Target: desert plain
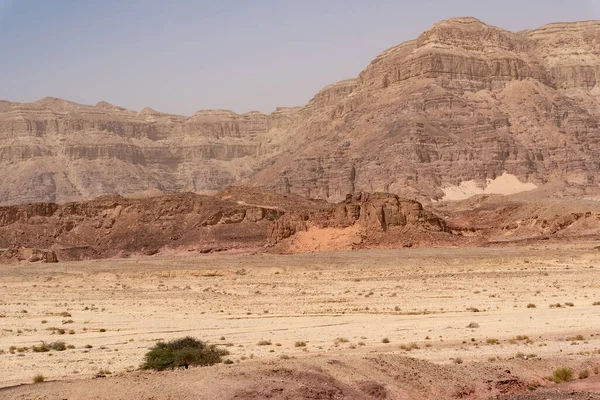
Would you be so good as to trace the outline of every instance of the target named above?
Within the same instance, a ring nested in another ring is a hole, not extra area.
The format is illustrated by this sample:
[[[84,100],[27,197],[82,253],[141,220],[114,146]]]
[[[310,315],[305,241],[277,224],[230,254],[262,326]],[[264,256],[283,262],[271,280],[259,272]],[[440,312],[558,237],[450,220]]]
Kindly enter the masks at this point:
[[[167,255],[45,264],[4,265],[0,270],[0,388],[0,398],[165,398],[485,398],[551,391],[542,398],[565,398],[563,390],[600,392],[600,254],[595,241],[568,244],[546,243],[518,247],[398,249],[278,255],[261,253]],[[139,370],[145,353],[156,343],[189,335],[228,349],[230,364],[157,373]],[[569,367],[576,373],[572,382],[557,384],[548,379],[556,368]],[[34,352],[32,347],[59,341],[70,347],[63,351]],[[46,381],[32,386],[32,379],[41,373]],[[576,379],[587,371],[589,378]]]

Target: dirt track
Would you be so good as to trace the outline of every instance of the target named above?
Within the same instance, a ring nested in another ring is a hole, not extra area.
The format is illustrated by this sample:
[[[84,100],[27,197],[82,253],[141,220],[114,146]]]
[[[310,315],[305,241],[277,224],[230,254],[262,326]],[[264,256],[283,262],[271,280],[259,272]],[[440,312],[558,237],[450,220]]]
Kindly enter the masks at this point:
[[[551,387],[555,385],[542,379],[558,366],[571,365],[576,371],[587,368],[593,377],[569,385],[589,383],[585,390],[600,391],[600,385],[592,371],[600,362],[600,307],[592,304],[600,299],[600,251],[594,250],[595,242],[577,245],[487,249],[471,248],[324,253],[287,256],[263,255],[217,255],[157,257],[43,265],[14,265],[1,267],[0,317],[0,350],[0,387],[29,383],[38,372],[50,380],[77,380],[72,383],[55,382],[3,391],[0,397],[30,397],[37,393],[77,398],[78,390],[94,390],[99,397],[118,382],[126,393],[151,396],[159,387],[171,394],[160,398],[187,398],[198,376],[225,377],[244,383],[277,365],[288,369],[298,385],[307,381],[303,371],[316,370],[320,379],[332,379],[346,398],[352,398],[366,374],[386,388],[387,398],[417,398],[418,385],[407,379],[404,396],[401,382],[391,379],[406,367],[432,381],[426,392],[434,398],[456,398],[431,389],[449,382],[472,382],[476,390],[464,398],[483,398],[503,392],[485,389],[485,379],[506,380],[492,371],[512,369],[521,387],[532,380]],[[152,374],[135,372],[148,348],[158,340],[165,340],[190,335],[227,346],[236,365],[174,373]],[[72,350],[44,353],[9,351],[10,346],[27,347],[59,340],[75,346]],[[392,372],[375,373],[372,359],[382,358],[393,365]],[[224,382],[222,396],[240,395],[241,386]],[[89,381],[100,370],[108,370],[116,377]],[[353,368],[330,368],[326,360],[336,360]],[[275,373],[265,385],[289,380]],[[438,382],[438,368],[450,377]],[[416,364],[400,355],[428,361]],[[184,380],[175,385],[167,383],[175,376]],[[296,347],[298,341],[306,341],[306,347]],[[261,341],[270,341],[272,345],[257,345]],[[245,398],[261,398],[259,392]],[[464,364],[453,363],[458,357]]]

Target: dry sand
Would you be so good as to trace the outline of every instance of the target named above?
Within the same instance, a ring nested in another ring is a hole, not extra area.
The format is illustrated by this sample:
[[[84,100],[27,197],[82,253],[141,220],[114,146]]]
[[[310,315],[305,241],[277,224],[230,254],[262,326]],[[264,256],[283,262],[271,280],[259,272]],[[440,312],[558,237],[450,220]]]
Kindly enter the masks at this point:
[[[454,368],[453,359],[461,358],[464,366],[487,365],[492,361],[536,363],[538,375],[549,374],[555,366],[565,364],[600,365],[600,307],[592,304],[600,299],[600,253],[592,242],[577,245],[498,248],[411,249],[290,255],[218,255],[155,257],[37,265],[13,265],[0,267],[0,368],[0,387],[30,383],[35,374],[43,374],[47,380],[77,380],[93,377],[102,369],[131,383],[150,375],[146,372],[130,372],[138,368],[146,351],[157,341],[190,335],[228,347],[235,365],[208,368],[215,371],[254,369],[281,362],[281,355],[294,357],[288,362],[305,363],[332,357],[361,360],[365,357],[388,357],[407,356]],[[63,341],[76,347],[62,352],[34,353],[30,348],[43,342]],[[67,388],[59,383],[27,386],[29,396],[44,387]],[[0,397],[12,398],[25,389],[0,392]],[[513,361],[518,352],[530,359]],[[168,380],[168,372],[151,376]],[[306,347],[295,347],[297,341],[306,341]],[[270,341],[272,345],[258,345],[261,340]],[[411,352],[401,349],[415,343]],[[9,349],[27,347],[27,352]],[[55,328],[66,330],[61,336]]]
[[[457,186],[453,185],[449,185],[443,188],[444,194],[443,201],[450,201],[464,200],[476,195],[485,194],[491,194],[510,195],[534,190],[539,187],[533,183],[522,182],[514,175],[505,172],[501,175],[494,179],[486,179],[485,184],[480,183],[475,180],[463,181]]]

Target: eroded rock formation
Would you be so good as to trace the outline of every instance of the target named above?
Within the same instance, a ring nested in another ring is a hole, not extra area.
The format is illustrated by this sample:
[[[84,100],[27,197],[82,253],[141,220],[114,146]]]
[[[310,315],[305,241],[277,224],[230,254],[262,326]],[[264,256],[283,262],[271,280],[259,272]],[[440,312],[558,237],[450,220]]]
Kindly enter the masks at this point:
[[[434,214],[423,209],[422,205],[416,201],[401,199],[396,195],[387,193],[365,193],[361,192],[354,195],[349,194],[344,201],[333,205],[329,208],[316,211],[308,211],[304,210],[287,213],[272,223],[269,230],[269,243],[275,244],[293,235],[298,232],[305,231],[312,227],[319,229],[328,228],[346,228],[356,224],[361,226],[367,235],[373,232],[383,233],[395,227],[403,228],[408,227],[418,230],[437,232],[449,232],[445,222]]]
[[[138,113],[104,102],[89,107],[50,97],[29,104],[0,101],[0,204],[76,201],[108,194],[130,194],[155,189],[163,191],[212,192],[233,184],[245,183],[285,193],[342,202],[348,192],[388,192],[419,200],[442,199],[445,188],[469,181],[484,183],[507,173],[536,186],[561,181],[579,185],[598,185],[600,163],[599,99],[600,60],[597,49],[600,44],[600,22],[561,23],[516,33],[490,26],[474,18],[457,18],[440,22],[414,40],[384,51],[358,77],[326,86],[304,107],[278,109],[270,115],[253,112],[241,115],[223,110],[200,111],[189,117],[161,113],[147,108]]]

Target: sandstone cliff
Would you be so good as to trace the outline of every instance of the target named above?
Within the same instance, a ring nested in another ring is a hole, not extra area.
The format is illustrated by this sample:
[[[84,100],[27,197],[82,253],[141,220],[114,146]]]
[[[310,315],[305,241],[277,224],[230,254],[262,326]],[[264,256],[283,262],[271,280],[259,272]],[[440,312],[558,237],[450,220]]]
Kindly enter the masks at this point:
[[[109,194],[132,194],[153,188],[163,191],[214,192],[232,184],[250,184],[284,193],[341,202],[349,192],[388,192],[423,201],[443,199],[449,191],[465,182],[484,188],[488,182],[507,173],[534,187],[555,182],[597,186],[600,167],[599,97],[600,61],[600,22],[561,23],[516,33],[490,26],[474,18],[456,18],[438,23],[416,39],[382,52],[358,77],[324,87],[305,107],[279,109],[269,115],[253,112],[241,115],[223,110],[200,111],[189,117],[161,113],[147,108],[138,113],[104,102],[90,107],[50,97],[28,104],[0,101],[0,204],[74,201]]]
[[[339,89],[325,88],[325,93],[335,92],[336,96],[319,94],[303,111],[296,137],[304,137],[306,145],[297,146],[277,163],[262,170],[252,179],[253,183],[276,190],[300,193],[307,196],[341,200],[346,194],[361,190],[390,192],[420,199],[441,199],[445,194],[444,189],[472,179],[482,186],[506,172],[538,186],[555,181],[597,185],[600,165],[600,132],[598,128],[600,105],[598,97],[600,22],[589,22],[549,25],[536,30],[514,33],[487,25],[473,18],[460,18],[440,22],[415,40],[385,51],[370,64],[352,84],[341,83]]]

